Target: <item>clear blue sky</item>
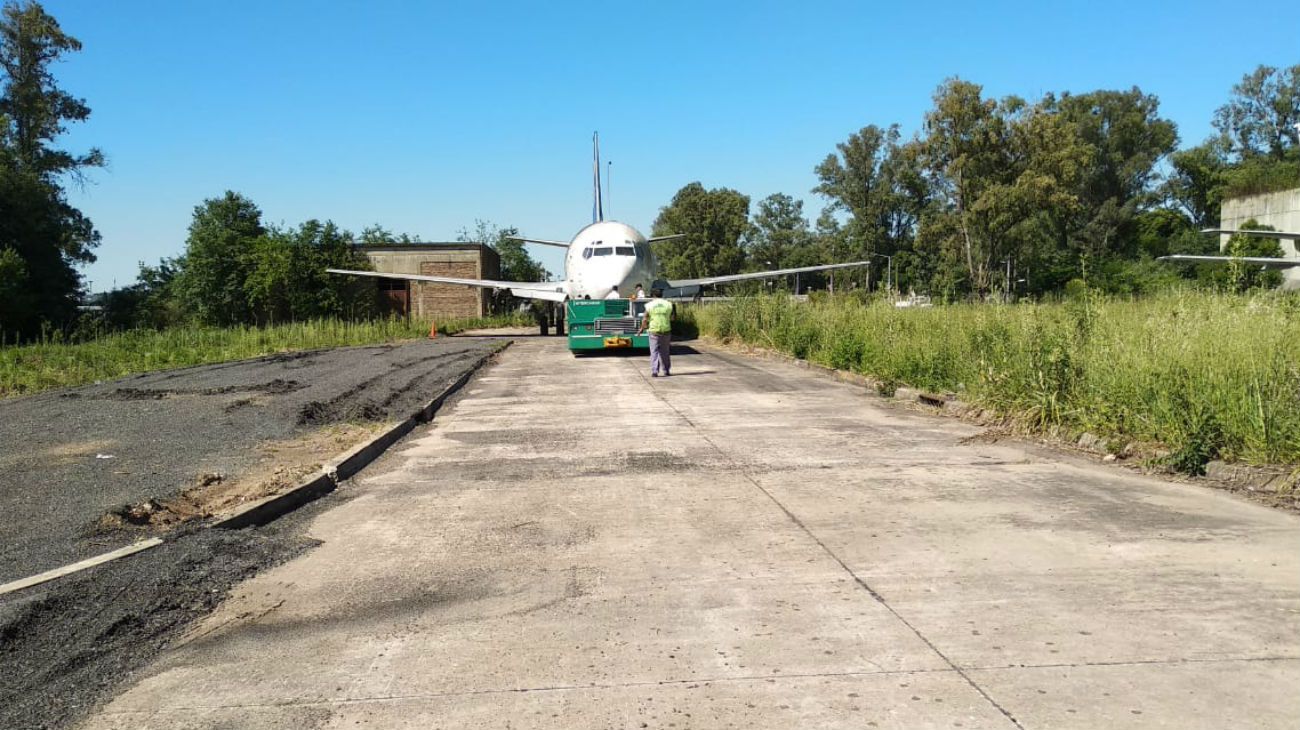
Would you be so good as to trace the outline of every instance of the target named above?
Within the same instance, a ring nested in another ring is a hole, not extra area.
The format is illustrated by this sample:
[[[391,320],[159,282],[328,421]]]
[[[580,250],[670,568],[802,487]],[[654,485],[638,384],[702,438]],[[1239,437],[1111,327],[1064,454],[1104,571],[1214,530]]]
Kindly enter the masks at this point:
[[[231,188],[252,198],[269,222],[295,225],[309,218],[330,219],[355,232],[372,223],[432,240],[449,240],[480,217],[537,237],[566,239],[590,219],[590,132],[598,129],[614,174],[608,214],[645,231],[676,190],[690,181],[735,188],[757,200],[778,191],[804,198],[810,219],[820,210],[812,168],[852,132],[870,123],[916,129],[938,83],[954,75],[980,83],[994,96],[1137,86],[1160,97],[1163,114],[1177,122],[1184,145],[1207,137],[1211,116],[1241,76],[1261,63],[1279,66],[1300,62],[1300,5],[1285,2],[1250,8],[1217,2],[961,3],[763,2],[518,3],[154,1],[47,0],[46,7],[86,48],[55,69],[62,86],[87,100],[94,114],[61,141],[70,150],[101,146],[110,163],[70,196],[104,234],[98,261],[84,270],[95,291],[132,282],[139,262],[180,254],[194,206]],[[553,272],[561,269],[556,249],[536,252]]]

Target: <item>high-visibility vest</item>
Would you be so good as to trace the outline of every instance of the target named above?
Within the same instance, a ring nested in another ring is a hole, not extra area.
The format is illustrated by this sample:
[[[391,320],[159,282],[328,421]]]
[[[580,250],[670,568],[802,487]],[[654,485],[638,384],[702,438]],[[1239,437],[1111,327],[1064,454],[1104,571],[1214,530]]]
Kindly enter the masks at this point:
[[[671,332],[671,317],[673,306],[671,302],[657,298],[648,303],[645,310],[649,317],[649,332],[653,334],[666,334]]]

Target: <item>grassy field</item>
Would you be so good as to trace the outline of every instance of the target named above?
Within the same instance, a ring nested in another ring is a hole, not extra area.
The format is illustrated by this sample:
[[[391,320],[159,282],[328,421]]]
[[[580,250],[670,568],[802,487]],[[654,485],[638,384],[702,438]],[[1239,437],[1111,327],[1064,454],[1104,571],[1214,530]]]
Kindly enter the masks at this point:
[[[54,338],[27,345],[0,347],[0,397],[9,397],[121,377],[129,374],[255,357],[278,352],[379,343],[428,337],[430,321],[390,319],[365,322],[318,320],[267,327],[205,328],[179,328],[160,331],[138,330],[108,334],[88,342],[66,343]],[[440,333],[453,334],[467,329],[534,324],[532,316],[505,315],[492,318],[444,321],[437,324]]]
[[[869,375],[884,382],[957,393],[966,401],[995,412],[1026,431],[1090,432],[1107,439],[1112,449],[1131,442],[1169,451],[1169,465],[1196,474],[1213,458],[1261,464],[1300,464],[1300,297],[1275,293],[1245,296],[1187,292],[1137,300],[1108,300],[1092,295],[1057,304],[960,305],[900,310],[883,303],[865,304],[846,298],[820,298],[803,304],[781,297],[747,299],[687,309],[683,316],[703,335],[771,348],[824,365]]]

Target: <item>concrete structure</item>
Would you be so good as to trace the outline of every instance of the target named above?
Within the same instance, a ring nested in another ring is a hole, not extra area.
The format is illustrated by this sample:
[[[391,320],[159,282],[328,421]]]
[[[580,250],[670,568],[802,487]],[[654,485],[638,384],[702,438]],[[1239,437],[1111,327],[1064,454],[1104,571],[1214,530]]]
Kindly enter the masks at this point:
[[[447,276],[461,278],[500,279],[500,261],[496,252],[486,245],[460,242],[360,246],[377,272]],[[383,305],[391,311],[435,319],[481,317],[489,313],[492,291],[459,285],[375,279]]]
[[[558,338],[521,338],[434,420],[348,485],[305,528],[320,546],[237,587],[223,605],[137,675],[136,682],[81,729],[260,728],[868,728],[922,729],[1295,728],[1300,703],[1300,518],[1197,486],[1159,481],[1011,441],[983,440],[977,426],[883,404],[873,393],[787,364],[681,347],[671,378],[649,379],[646,357],[573,358]]]
[[[1222,202],[1220,222],[1220,228],[1236,230],[1245,222],[1253,219],[1262,225],[1268,225],[1279,231],[1300,232],[1300,188],[1279,192],[1226,199]],[[1283,270],[1283,289],[1300,289],[1300,267]],[[1300,258],[1296,241],[1283,239],[1280,244],[1287,258]],[[1221,251],[1226,248],[1229,236],[1223,235],[1220,240]]]

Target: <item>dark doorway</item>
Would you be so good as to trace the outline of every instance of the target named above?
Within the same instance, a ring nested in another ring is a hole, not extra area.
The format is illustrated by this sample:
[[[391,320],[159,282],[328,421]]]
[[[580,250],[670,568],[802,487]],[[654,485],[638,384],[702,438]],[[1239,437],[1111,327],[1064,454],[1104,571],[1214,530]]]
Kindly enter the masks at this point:
[[[378,283],[379,305],[381,313],[386,316],[410,316],[410,282],[405,280],[379,279]]]

